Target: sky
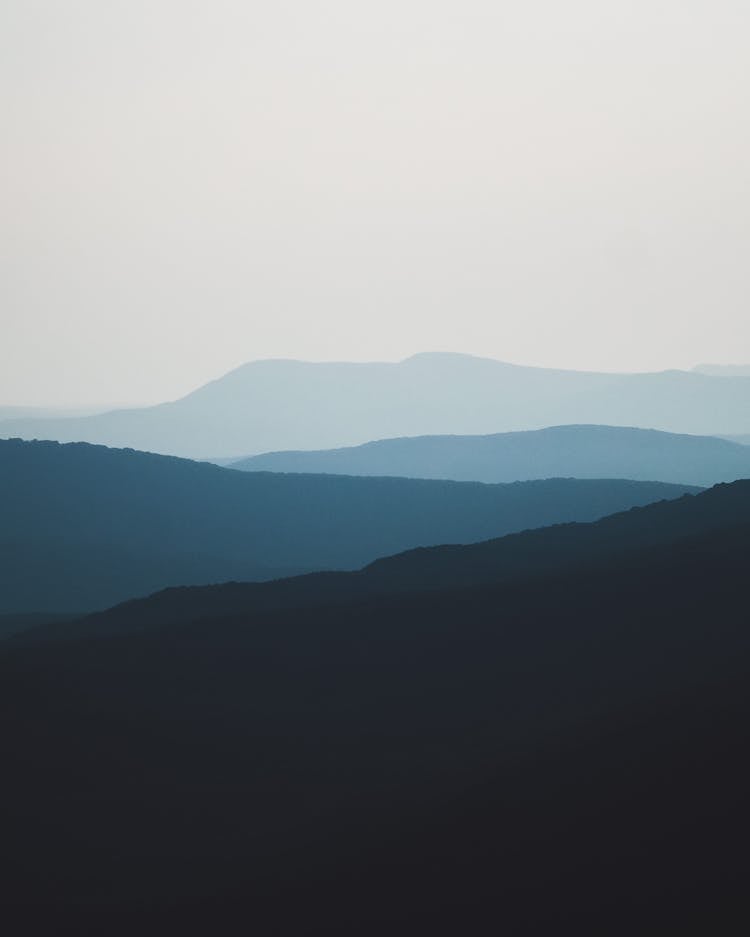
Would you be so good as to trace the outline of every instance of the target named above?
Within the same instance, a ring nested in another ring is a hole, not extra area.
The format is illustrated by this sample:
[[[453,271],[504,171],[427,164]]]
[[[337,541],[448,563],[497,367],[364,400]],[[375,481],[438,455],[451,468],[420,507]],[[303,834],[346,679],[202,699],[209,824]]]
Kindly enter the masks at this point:
[[[248,360],[275,356],[319,360],[397,360],[420,351],[461,351],[524,364],[594,370],[635,371],[750,361],[750,5],[740,0],[455,0],[272,0],[0,0],[0,289],[0,404],[80,405],[171,400]]]

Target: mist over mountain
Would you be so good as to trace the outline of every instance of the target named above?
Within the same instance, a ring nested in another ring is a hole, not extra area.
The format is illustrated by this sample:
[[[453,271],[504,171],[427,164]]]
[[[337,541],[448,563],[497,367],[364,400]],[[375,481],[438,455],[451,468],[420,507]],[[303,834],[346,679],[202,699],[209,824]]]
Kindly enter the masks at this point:
[[[713,376],[730,377],[750,377],[750,365],[733,365],[711,364],[699,364],[692,369],[696,372]]]
[[[81,611],[103,607],[168,586],[239,580],[270,579],[316,569],[354,569],[382,556],[418,545],[471,542],[521,529],[572,520],[592,519],[631,506],[680,495],[690,487],[638,482],[557,480],[503,486],[403,479],[245,473],[176,458],[89,445],[0,440],[0,612]]]
[[[494,2],[161,0],[0,2],[2,307],[0,315],[0,937],[748,937],[750,933],[750,121],[750,3],[675,0]]]
[[[356,445],[375,439],[417,435],[482,434],[542,428],[562,424],[602,424],[650,428],[679,433],[736,434],[748,432],[750,421],[750,378],[715,377],[695,372],[672,371],[638,374],[617,374],[555,370],[521,366],[459,354],[433,353],[416,355],[398,363],[315,363],[286,360],[252,361],[177,401],[141,409],[121,410],[81,418],[4,421],[0,426],[2,436],[88,442],[198,458],[238,457],[279,450],[316,449]]]
[[[671,434],[650,430],[602,426],[559,426],[542,430],[480,436],[427,436],[372,441],[361,446],[332,450],[267,453],[230,463],[231,467],[245,471],[308,472],[374,476],[384,475],[498,482],[559,477],[598,478],[622,478],[665,481],[706,486],[750,476],[750,449],[718,438]]]
[[[380,562],[371,571],[399,564],[405,576],[379,593],[340,595],[340,583],[368,575],[340,574],[324,602],[247,603],[247,595],[286,587],[281,583],[175,590],[78,623],[66,623],[0,644],[0,712],[15,714],[3,723],[3,843],[6,920],[38,925],[40,933],[85,924],[106,933],[158,933],[399,934],[514,933],[646,934],[730,933],[747,918],[744,859],[750,827],[747,815],[750,635],[745,614],[747,545],[750,540],[750,482],[741,482],[581,525],[536,531],[474,546],[420,551]],[[511,576],[503,574],[525,540],[532,545]],[[183,600],[149,619],[149,609],[182,594]],[[212,607],[202,597],[235,596]]]
[[[29,406],[0,406],[0,422],[8,420],[50,418],[69,418],[92,415],[112,408],[102,407],[77,407],[73,408]]]

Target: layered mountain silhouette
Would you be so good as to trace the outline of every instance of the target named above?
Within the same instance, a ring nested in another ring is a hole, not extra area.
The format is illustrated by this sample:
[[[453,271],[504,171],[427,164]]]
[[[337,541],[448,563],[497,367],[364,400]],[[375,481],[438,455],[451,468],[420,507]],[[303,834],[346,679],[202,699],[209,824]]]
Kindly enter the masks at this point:
[[[611,566],[623,562],[649,563],[648,557],[665,549],[690,550],[693,543],[703,550],[715,534],[750,524],[750,479],[717,486],[706,491],[636,507],[586,523],[573,522],[526,530],[473,544],[450,544],[418,548],[376,560],[360,570],[308,574],[270,582],[225,584],[203,587],[168,589],[85,618],[63,630],[61,634],[97,634],[169,624],[182,620],[254,614],[366,601],[406,593],[421,593],[459,588],[478,588],[526,581],[542,574],[566,576],[583,567]]]
[[[417,435],[484,434],[580,423],[644,427],[679,433],[728,435],[749,432],[750,377],[715,377],[697,372],[669,371],[644,374],[616,374],[555,370],[519,366],[465,355],[436,353],[417,355],[398,363],[314,363],[285,360],[268,360],[249,363],[177,401],[143,409],[120,410],[81,418],[2,421],[1,436],[88,442],[198,458],[241,456],[288,449],[316,449],[356,445],[375,439]]]
[[[313,569],[354,569],[379,557],[418,545],[474,541],[502,533],[564,521],[592,519],[620,509],[682,494],[689,487],[639,482],[558,480],[504,486],[386,478],[379,479],[241,472],[176,458],[89,445],[0,440],[0,612],[87,611],[170,586],[238,580],[271,579]]]
[[[541,430],[480,436],[424,436],[373,441],[360,446],[331,450],[268,453],[232,462],[230,467],[246,471],[305,472],[376,476],[393,476],[498,482],[559,477],[598,478],[622,478],[665,481],[706,486],[750,476],[750,448],[721,439],[610,426],[560,426]]]
[[[439,934],[473,933],[628,935],[743,932],[747,927],[745,860],[750,821],[747,811],[750,637],[747,625],[747,549],[750,542],[750,482],[739,482],[599,520],[520,534],[473,546],[415,551],[374,564],[368,571],[245,586],[174,590],[87,620],[38,630],[0,644],[0,712],[15,714],[3,724],[4,917],[58,932],[85,925],[105,933]],[[261,593],[297,588],[304,580],[332,583],[327,596],[259,602]],[[381,578],[380,591],[342,593],[342,583]]]

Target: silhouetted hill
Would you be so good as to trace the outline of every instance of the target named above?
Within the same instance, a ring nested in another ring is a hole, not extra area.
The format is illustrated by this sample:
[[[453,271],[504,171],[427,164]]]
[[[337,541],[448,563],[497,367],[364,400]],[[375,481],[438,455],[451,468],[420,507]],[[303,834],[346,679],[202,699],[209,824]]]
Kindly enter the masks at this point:
[[[407,477],[500,482],[559,477],[596,478],[622,478],[665,481],[706,486],[750,476],[750,449],[723,439],[608,426],[559,426],[541,430],[476,436],[426,436],[373,441],[360,446],[333,450],[268,453],[232,462],[229,467],[245,471],[304,472],[376,476],[386,475]]]
[[[345,602],[208,615],[206,606],[189,602],[178,621],[124,634],[74,638],[75,627],[62,625],[70,640],[0,646],[0,710],[3,715],[3,920],[37,925],[37,933],[91,932],[133,934],[410,935],[501,934],[672,935],[745,932],[750,921],[746,898],[747,812],[750,638],[746,608],[750,486],[746,481],[584,525],[526,534],[483,546],[419,552],[375,565],[412,563],[421,555],[450,557],[460,581],[485,549],[501,570],[524,538],[535,540],[543,574],[529,554],[521,576],[470,588],[354,598]],[[558,542],[561,530],[581,540]]]
[[[107,633],[172,623],[180,620],[223,617],[344,604],[406,593],[419,593],[454,588],[466,589],[526,580],[542,574],[568,575],[582,566],[611,565],[630,553],[642,560],[651,551],[741,525],[750,525],[750,480],[744,480],[673,500],[654,503],[613,514],[592,523],[568,523],[520,532],[474,544],[424,547],[381,558],[359,571],[317,573],[262,583],[231,583],[206,587],[169,589],[74,622],[59,631],[61,636]],[[40,632],[42,637],[58,632],[54,627]]]
[[[243,473],[175,458],[88,445],[0,440],[0,612],[88,611],[171,585],[274,578],[314,569],[357,568],[375,558],[421,544],[474,541],[502,533],[572,519],[590,519],[637,504],[680,495],[688,488],[654,483],[561,480],[506,486],[411,480]]]
[[[482,434],[532,429],[565,424],[602,424],[643,427],[681,433],[716,434],[746,433],[750,428],[750,378],[713,377],[695,372],[669,371],[647,374],[612,374],[555,370],[512,365],[494,360],[454,354],[420,354],[399,363],[317,363],[277,360],[251,362],[175,402],[134,410],[120,410],[79,419],[6,421],[0,427],[0,435],[87,442],[201,458],[240,456],[288,449],[317,449],[360,444],[373,439],[432,434]]]

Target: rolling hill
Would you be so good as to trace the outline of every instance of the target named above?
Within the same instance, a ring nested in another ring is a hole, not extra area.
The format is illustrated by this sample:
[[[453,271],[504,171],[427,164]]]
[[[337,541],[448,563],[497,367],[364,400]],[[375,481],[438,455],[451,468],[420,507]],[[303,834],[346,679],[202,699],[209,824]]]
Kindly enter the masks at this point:
[[[0,692],[4,761],[2,797],[4,918],[49,932],[163,933],[390,934],[638,934],[733,933],[748,929],[744,856],[750,825],[747,811],[750,639],[745,568],[750,531],[750,483],[742,482],[581,525],[530,532],[475,546],[417,551],[374,564],[369,575],[397,565],[401,573],[379,594],[341,595],[340,583],[366,579],[368,574],[339,574],[325,602],[246,603],[247,595],[285,587],[282,583],[174,591],[129,606],[130,628],[107,632],[105,616],[93,616],[91,632],[66,623],[0,644]],[[182,591],[182,613],[141,625],[149,605]],[[233,592],[223,606],[201,600]]]
[[[163,625],[186,620],[260,614],[376,600],[408,593],[424,593],[449,589],[477,589],[526,581],[542,575],[566,576],[583,567],[613,566],[629,556],[646,565],[651,554],[673,550],[690,550],[693,543],[706,550],[715,534],[750,525],[750,480],[743,480],[695,494],[635,507],[586,523],[567,523],[523,531],[472,544],[422,547],[378,559],[360,570],[316,573],[268,582],[219,584],[206,587],[172,588],[92,615],[66,626],[59,634],[92,635]],[[58,630],[54,625],[39,634],[52,634]]]
[[[88,445],[0,440],[0,612],[84,612],[170,586],[238,580],[270,579],[316,569],[353,569],[382,556],[415,546],[447,542],[469,542],[520,529],[564,521],[591,519],[638,504],[681,495],[688,487],[639,482],[557,480],[505,486],[433,481],[244,473],[172,457]]]
[[[596,478],[623,478],[660,481],[707,486],[750,476],[750,449],[723,439],[611,426],[560,426],[533,431],[474,436],[424,436],[373,441],[360,446],[330,450],[268,453],[232,462],[230,467],[245,471],[306,472],[375,476],[394,476],[479,481],[493,483],[559,477]]]
[[[87,442],[197,458],[235,457],[288,449],[316,449],[356,445],[375,439],[420,435],[485,434],[581,423],[652,428],[670,432],[714,435],[740,434],[750,432],[750,378],[713,376],[695,372],[672,371],[638,374],[579,372],[526,367],[466,355],[434,353],[416,355],[398,363],[317,363],[283,360],[251,362],[175,401],[141,409],[121,410],[79,418],[2,421],[0,436]]]

